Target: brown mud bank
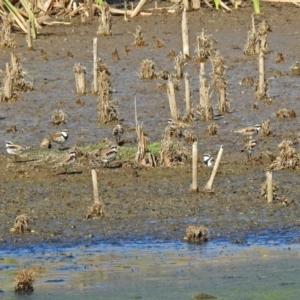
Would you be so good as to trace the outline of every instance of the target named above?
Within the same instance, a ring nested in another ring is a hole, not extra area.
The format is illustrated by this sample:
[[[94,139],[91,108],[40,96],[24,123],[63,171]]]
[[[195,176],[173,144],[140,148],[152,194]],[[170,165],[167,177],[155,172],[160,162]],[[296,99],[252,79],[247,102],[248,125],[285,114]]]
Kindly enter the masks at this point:
[[[273,102],[268,104],[253,99],[254,87],[238,84],[246,77],[258,78],[258,58],[244,56],[243,49],[251,24],[252,2],[229,14],[206,8],[188,13],[192,52],[196,45],[196,37],[203,29],[219,42],[214,46],[222,53],[227,69],[227,91],[230,95],[231,111],[215,121],[218,126],[218,136],[209,136],[207,130],[208,122],[200,121],[197,115],[192,125],[199,143],[200,158],[205,153],[216,154],[221,144],[224,148],[224,153],[214,186],[214,193],[190,194],[191,174],[190,160],[178,168],[134,168],[124,165],[119,168],[97,168],[100,194],[106,206],[109,217],[87,221],[85,217],[92,201],[91,165],[84,159],[73,165],[69,175],[53,168],[52,160],[43,159],[43,152],[33,150],[21,157],[21,162],[14,163],[5,155],[4,141],[11,141],[37,149],[43,138],[67,127],[69,134],[68,146],[95,144],[106,138],[111,139],[113,124],[100,125],[97,113],[95,96],[91,94],[80,96],[75,93],[74,64],[79,63],[88,69],[88,82],[92,83],[92,42],[99,24],[96,18],[81,25],[79,18],[72,19],[72,26],[47,26],[42,29],[34,45],[34,51],[28,52],[23,34],[15,34],[19,47],[13,50],[20,56],[21,64],[34,84],[34,90],[27,93],[19,93],[19,101],[12,103],[0,103],[1,140],[2,146],[0,161],[0,219],[0,248],[41,243],[73,244],[106,241],[156,239],[166,241],[182,241],[188,225],[207,225],[211,239],[224,238],[238,242],[247,242],[248,234],[260,235],[270,230],[279,238],[291,229],[292,234],[286,240],[296,241],[300,215],[299,200],[299,171],[292,169],[277,171],[272,174],[280,189],[280,194],[294,201],[289,206],[278,202],[268,206],[265,199],[260,198],[260,189],[265,179],[265,172],[271,161],[263,154],[267,151],[277,156],[279,152],[277,146],[283,139],[290,139],[298,152],[299,78],[288,75],[291,66],[299,57],[299,41],[298,8],[292,4],[262,3],[263,14],[257,20],[265,18],[272,30],[268,36],[270,52],[266,55],[266,78],[273,78],[269,83],[269,92]],[[135,127],[134,100],[136,96],[138,117],[152,142],[160,140],[170,114],[166,91],[157,87],[166,82],[161,79],[141,80],[138,76],[142,60],[152,58],[158,71],[167,70],[173,72],[173,61],[167,55],[173,48],[177,54],[182,50],[181,31],[181,14],[160,14],[148,17],[139,16],[126,23],[122,17],[113,17],[112,37],[98,38],[99,55],[111,72],[112,95],[118,104],[119,118],[127,129]],[[257,136],[258,145],[251,161],[247,161],[241,137],[233,131],[271,119],[272,134],[267,137]],[[191,77],[192,102],[199,104],[199,64],[190,59],[184,67]],[[32,218],[31,232],[23,235],[13,235],[9,232],[16,216],[25,213]],[[133,34],[137,25],[141,26],[146,40],[146,47],[133,47]],[[61,109],[68,114],[67,124],[56,126],[51,123],[51,117],[56,109]],[[204,168],[199,160],[199,182],[200,188],[207,182],[211,170]],[[278,119],[275,112],[284,108],[295,111],[296,117],[292,119]],[[179,112],[185,112],[183,81],[177,95]],[[11,49],[2,49],[0,67],[3,71],[10,57]],[[124,137],[136,144],[134,131],[127,130]],[[111,58],[114,49],[118,50],[121,60],[114,63]],[[282,52],[285,60],[281,63],[275,63],[276,52]],[[165,48],[158,48],[154,46],[158,38],[164,42]],[[57,155],[63,156],[63,151],[54,150]],[[124,50],[130,48],[128,57]],[[205,65],[210,70],[210,62]]]

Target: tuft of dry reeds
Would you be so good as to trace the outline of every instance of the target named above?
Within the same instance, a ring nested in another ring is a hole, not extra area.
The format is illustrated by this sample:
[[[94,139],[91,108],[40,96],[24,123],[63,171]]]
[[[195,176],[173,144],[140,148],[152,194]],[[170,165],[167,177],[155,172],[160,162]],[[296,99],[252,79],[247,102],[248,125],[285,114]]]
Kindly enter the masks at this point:
[[[271,130],[270,121],[269,119],[267,120],[263,122],[262,121],[262,126],[261,131],[262,135],[266,137],[270,135],[271,134]]]
[[[86,219],[90,219],[97,218],[106,217],[105,205],[102,203],[96,203],[91,206],[86,216]]]
[[[133,44],[135,46],[145,46],[145,41],[142,33],[142,29],[141,26],[138,25],[136,28],[136,32],[137,33],[133,34],[135,38],[135,40]]]
[[[157,39],[154,44],[154,48],[165,48],[165,46],[162,40],[161,39]]]
[[[100,9],[101,15],[99,19],[99,23],[100,23],[98,28],[97,35],[104,36],[108,36],[112,34],[111,30],[112,26],[112,21],[110,12],[110,8],[108,4],[106,4],[108,3],[103,1],[100,7]]]
[[[218,125],[214,122],[209,125],[208,126],[208,132],[209,136],[213,136],[217,135]]]
[[[74,65],[74,66],[73,70],[75,75],[75,79],[76,87],[77,94],[81,94],[82,95],[86,94],[87,90],[86,89],[86,81],[85,77],[86,73],[86,68],[80,65],[80,63]]]
[[[118,114],[116,106],[113,101],[110,100],[110,93],[111,89],[109,76],[106,71],[101,71],[103,72],[98,73],[98,95],[99,93],[98,102],[98,113],[100,121],[100,123],[104,124],[108,122],[117,121],[118,119]]]
[[[176,53],[174,49],[172,49],[167,53],[167,57],[172,58],[174,58],[176,55]]]
[[[182,54],[178,54],[180,55],[175,56],[174,61],[175,77],[178,79],[182,78],[183,76],[183,74],[184,58]]]
[[[0,46],[3,48],[13,48],[17,47],[17,45],[14,40],[14,36],[12,32],[12,27],[14,23],[14,21],[12,15],[4,12],[3,13],[1,17],[2,17],[2,23],[0,26]]]
[[[42,141],[40,145],[40,149],[50,149],[52,147],[51,142],[51,138],[49,137],[45,137]]]
[[[292,141],[287,140],[283,140],[278,146],[279,152],[280,150],[279,157],[278,155],[274,161],[273,161],[269,167],[272,170],[288,169],[289,168],[294,169],[299,168],[300,164],[300,155],[296,153],[296,150],[291,146],[293,145]]]
[[[25,81],[25,76],[27,76],[27,72],[23,70],[23,69],[20,63],[20,59],[18,55],[14,53],[11,53],[11,68],[12,72],[13,88],[14,91],[18,91],[27,92],[33,90],[33,83],[31,82]]]
[[[290,70],[290,76],[300,76],[300,64],[299,62],[295,62],[292,66]]]
[[[275,62],[278,63],[279,63],[284,61],[284,57],[282,53],[280,52],[276,52],[275,57]]]
[[[32,271],[29,271],[25,269],[19,269],[17,274],[15,278],[15,292],[32,292],[34,291],[33,284],[35,280]]]
[[[68,118],[67,114],[60,109],[57,109],[52,116],[51,121],[54,125],[66,124],[67,122],[67,116]]]
[[[18,216],[15,218],[14,224],[14,227],[10,229],[10,232],[16,234],[23,234],[26,232],[30,232],[29,224],[30,220],[29,216],[25,214],[22,214]]]
[[[165,129],[161,142],[161,144],[160,161],[161,165],[170,167],[181,163],[188,160],[191,156],[191,152],[188,148],[183,145],[183,143],[177,140],[174,140],[174,137],[182,137],[183,135],[180,129],[178,129],[168,125]]]
[[[203,225],[198,227],[199,226],[195,226],[191,225],[187,227],[186,232],[186,236],[183,238],[188,242],[206,242],[208,239],[209,232],[207,228],[204,226]]]
[[[268,52],[267,32],[271,31],[269,24],[264,20],[256,26],[255,27],[254,16],[252,13],[252,30],[248,32],[248,35],[245,47],[244,48],[244,54],[249,56],[256,55],[260,53],[260,50],[263,50],[264,53]]]
[[[214,42],[211,36],[205,34],[205,32],[203,28],[201,35],[198,35],[197,38],[197,49],[195,50],[196,54],[195,58],[193,59],[197,62],[203,63],[212,55],[214,51],[212,47]]]
[[[228,113],[230,108],[230,102],[227,98],[226,88],[227,84],[226,79],[226,68],[224,64],[224,60],[222,56],[221,55],[220,51],[216,51],[214,59],[211,59],[212,67],[212,80],[213,78],[212,86],[216,91],[217,89],[218,101],[218,108],[220,113]]]
[[[140,68],[140,72],[139,77],[142,79],[153,79],[157,77],[156,73],[155,72],[155,65],[153,61],[148,59],[144,60],[143,60]]]
[[[280,119],[286,119],[295,118],[296,116],[296,114],[294,110],[282,109],[281,109],[276,112],[276,117]]]
[[[112,61],[114,62],[118,62],[120,59],[117,49],[115,48],[113,52],[112,53]]]

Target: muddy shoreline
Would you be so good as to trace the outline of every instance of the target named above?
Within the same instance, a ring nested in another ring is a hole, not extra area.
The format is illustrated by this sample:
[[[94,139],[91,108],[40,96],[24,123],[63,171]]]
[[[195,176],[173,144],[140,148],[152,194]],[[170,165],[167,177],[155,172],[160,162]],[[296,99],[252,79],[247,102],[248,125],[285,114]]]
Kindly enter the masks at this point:
[[[106,138],[111,139],[111,131],[114,124],[99,125],[94,96],[90,94],[82,96],[76,95],[73,70],[74,64],[79,62],[89,70],[88,80],[91,84],[92,54],[92,43],[98,24],[97,18],[81,25],[79,17],[72,20],[72,25],[67,27],[62,26],[44,27],[31,52],[27,51],[23,34],[15,34],[19,47],[13,50],[20,55],[21,63],[34,83],[34,91],[19,94],[21,100],[14,103],[0,103],[1,141],[3,146],[0,155],[1,196],[0,203],[0,249],[48,243],[65,245],[106,242],[159,240],[164,241],[182,241],[188,225],[206,225],[210,232],[210,239],[226,239],[232,242],[246,243],[249,236],[258,237],[268,231],[279,237],[288,231],[292,232],[286,242],[297,241],[300,211],[299,206],[299,170],[283,170],[273,173],[281,194],[294,201],[291,205],[285,206],[280,203],[269,205],[260,196],[260,188],[265,179],[265,172],[270,163],[264,152],[269,151],[278,156],[278,144],[284,139],[291,139],[298,152],[298,119],[278,120],[274,112],[285,107],[293,110],[299,115],[299,78],[285,75],[270,82],[270,92],[273,99],[271,106],[258,101],[258,110],[252,108],[257,101],[253,97],[253,87],[246,87],[239,84],[242,79],[249,76],[257,77],[257,59],[243,55],[243,47],[251,24],[252,3],[230,14],[205,8],[189,13],[190,37],[194,49],[196,36],[204,27],[218,42],[215,47],[221,51],[227,66],[228,90],[231,100],[231,112],[217,121],[219,128],[217,137],[207,136],[207,123],[197,120],[192,124],[198,138],[200,158],[206,152],[216,155],[221,144],[224,148],[224,154],[214,187],[214,193],[190,194],[191,174],[191,163],[189,159],[183,166],[172,168],[129,167],[125,164],[120,168],[105,168],[97,166],[100,193],[109,214],[107,218],[86,221],[85,216],[92,202],[91,164],[82,158],[67,177],[61,170],[53,168],[53,159],[44,159],[45,154],[37,149],[44,136],[67,127],[70,133],[69,146],[95,144]],[[126,138],[133,142],[123,147],[136,147],[135,132],[128,130],[134,126],[133,98],[138,97],[137,107],[139,119],[152,141],[160,141],[167,120],[170,116],[166,92],[158,89],[158,85],[165,82],[161,80],[142,80],[137,76],[142,59],[154,59],[157,71],[166,69],[173,73],[173,62],[166,55],[171,49],[181,52],[180,24],[181,14],[159,14],[150,17],[137,17],[126,23],[122,17],[113,17],[112,37],[99,38],[99,55],[108,66],[112,74],[113,97],[117,101],[120,119],[127,129]],[[262,3],[263,15],[257,19],[266,18],[273,31],[269,34],[270,50],[266,63],[267,77],[272,77],[276,70],[288,75],[290,67],[299,57],[299,31],[297,18],[298,10],[293,4]],[[258,136],[259,146],[252,161],[248,162],[242,148],[241,137],[232,131],[239,128],[267,120],[271,119],[272,135],[266,138]],[[21,157],[21,162],[15,163],[6,155],[4,144],[8,139],[17,144],[33,146],[33,150]],[[16,216],[26,212],[32,219],[32,233],[13,235],[9,232]],[[194,103],[198,103],[198,64],[191,60],[185,68],[191,76],[192,98]],[[50,122],[54,109],[63,109],[68,115],[68,124],[56,127]],[[132,47],[133,37],[129,32],[134,32],[137,25],[142,27],[147,43],[146,47]],[[199,184],[200,190],[208,180],[211,170],[204,166],[199,159]],[[178,93],[179,110],[184,113],[184,83]],[[1,49],[1,70],[10,57],[10,49]],[[276,64],[274,60],[276,50],[282,52],[285,58],[284,63]],[[110,58],[115,47],[120,54],[121,60],[115,63]],[[158,50],[153,46],[157,38],[162,39],[166,47]],[[62,158],[65,151],[47,150]],[[11,126],[17,126],[17,132],[6,131]],[[124,50],[128,45],[131,52],[127,58]],[[47,61],[41,56],[41,49],[46,53]]]

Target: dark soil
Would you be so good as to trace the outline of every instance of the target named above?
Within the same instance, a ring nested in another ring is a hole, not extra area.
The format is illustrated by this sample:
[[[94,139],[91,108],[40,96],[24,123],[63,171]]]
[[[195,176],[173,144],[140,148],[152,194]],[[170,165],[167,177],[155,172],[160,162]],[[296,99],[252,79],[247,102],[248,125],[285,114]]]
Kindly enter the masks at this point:
[[[192,125],[199,142],[199,157],[208,152],[215,157],[221,144],[224,148],[224,153],[214,185],[214,194],[200,192],[210,176],[211,169],[205,168],[199,158],[199,193],[190,193],[191,175],[191,160],[173,168],[130,166],[124,162],[115,168],[97,167],[99,190],[109,215],[105,218],[90,220],[84,219],[93,201],[91,170],[92,166],[88,159],[82,158],[70,168],[70,174],[64,174],[64,168],[53,168],[67,151],[51,150],[37,150],[43,138],[66,127],[69,131],[68,148],[76,144],[80,147],[97,143],[105,138],[112,139],[111,131],[115,124],[99,125],[96,104],[96,96],[89,94],[82,96],[76,94],[73,68],[76,62],[86,67],[89,89],[92,82],[92,42],[96,34],[99,22],[96,17],[82,24],[78,16],[71,20],[72,25],[47,26],[41,29],[32,51],[27,51],[24,34],[16,33],[15,39],[18,45],[16,49],[2,49],[0,67],[3,71],[13,50],[20,56],[22,66],[27,72],[29,81],[34,81],[34,90],[27,93],[17,92],[20,100],[13,103],[0,103],[0,115],[2,148],[0,160],[0,242],[0,248],[40,243],[51,243],[70,244],[125,240],[182,240],[189,225],[204,225],[208,227],[211,239],[226,238],[232,241],[246,241],[249,234],[260,235],[268,229],[280,236],[283,231],[298,226],[300,213],[299,202],[299,170],[292,169],[273,172],[280,194],[295,202],[287,206],[278,202],[269,206],[260,196],[260,189],[265,179],[265,172],[271,162],[263,153],[270,150],[276,157],[279,153],[277,146],[283,139],[291,139],[298,152],[299,77],[289,77],[290,68],[299,58],[299,8],[292,4],[262,3],[262,15],[257,18],[257,22],[265,18],[273,30],[269,34],[269,52],[266,56],[266,77],[273,78],[269,83],[269,92],[273,103],[268,104],[254,99],[254,87],[238,84],[246,77],[258,78],[258,58],[243,56],[243,50],[251,23],[252,4],[249,0],[243,8],[227,13],[203,7],[198,11],[188,12],[192,56],[196,45],[196,36],[204,29],[218,41],[214,47],[222,52],[227,68],[227,91],[231,100],[231,112],[215,122],[219,127],[217,137],[208,137],[207,123],[200,121],[197,115]],[[164,70],[173,71],[173,61],[166,56],[172,48],[178,55],[182,48],[181,35],[181,13],[167,14],[163,12],[148,17],[138,16],[126,23],[121,16],[113,16],[112,37],[98,37],[98,55],[110,70],[113,98],[118,104],[119,117],[127,131],[124,138],[133,143],[126,143],[123,147],[137,147],[135,132],[130,130],[134,125],[134,100],[136,96],[138,116],[152,142],[159,141],[170,116],[166,91],[161,91],[157,86],[167,82],[159,79],[141,80],[138,75],[142,59],[152,59],[155,63],[157,72]],[[271,119],[272,134],[268,137],[257,136],[258,145],[251,161],[247,161],[241,136],[232,131]],[[190,59],[185,67],[191,78],[192,99],[195,104],[199,104],[199,64]],[[13,226],[15,217],[25,213],[30,216],[32,232],[21,235],[12,235],[9,231]],[[6,153],[4,144],[7,140],[25,146],[33,146],[35,150],[30,150],[15,163]],[[51,124],[51,117],[56,109],[61,109],[68,114],[68,124],[59,126]],[[135,27],[141,25],[146,42],[144,47],[133,47]],[[275,113],[281,108],[294,109],[297,118],[284,120],[276,118]],[[184,83],[182,80],[177,97],[180,114],[184,115]],[[111,55],[116,48],[122,60],[112,63]],[[276,52],[283,52],[284,62],[275,63]],[[165,48],[154,48],[157,38],[164,42]],[[211,71],[210,62],[206,62],[207,74]],[[125,45],[131,50],[127,58],[125,51]],[[16,126],[17,132],[6,130],[12,126]],[[216,92],[211,96],[216,107]],[[259,109],[252,109],[256,102]],[[166,1],[159,5],[170,5]],[[273,77],[280,73],[281,77]]]

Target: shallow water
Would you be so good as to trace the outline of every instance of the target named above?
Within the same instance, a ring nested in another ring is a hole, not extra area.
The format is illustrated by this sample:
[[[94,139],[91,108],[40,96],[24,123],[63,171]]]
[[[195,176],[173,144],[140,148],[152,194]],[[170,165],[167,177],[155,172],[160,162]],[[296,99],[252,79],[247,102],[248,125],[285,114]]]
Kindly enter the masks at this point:
[[[100,244],[92,246],[66,247],[53,247],[45,246],[10,251],[1,251],[0,280],[1,278],[2,299],[24,299],[13,293],[15,271],[20,267],[26,267],[34,271],[36,280],[34,293],[25,297],[32,300],[39,299],[100,299],[190,299],[200,293],[205,293],[215,296],[219,299],[284,299],[297,299],[300,291],[299,270],[299,244],[277,245],[275,240],[263,244],[258,239],[256,245],[234,245],[227,242],[210,242],[199,245],[192,245],[184,243],[165,243],[161,242],[143,243],[136,243]]]

